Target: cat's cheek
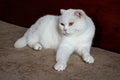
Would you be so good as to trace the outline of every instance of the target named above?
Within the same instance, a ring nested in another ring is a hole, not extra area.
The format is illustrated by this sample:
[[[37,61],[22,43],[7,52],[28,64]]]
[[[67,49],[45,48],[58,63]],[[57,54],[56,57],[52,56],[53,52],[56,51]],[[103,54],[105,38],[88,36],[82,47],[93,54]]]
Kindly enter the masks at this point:
[[[61,27],[59,27],[62,33],[65,34],[64,28],[60,26]]]
[[[67,33],[69,34],[73,34],[73,30],[68,30]]]
[[[62,32],[63,28],[62,25],[61,27],[60,25],[59,28]]]

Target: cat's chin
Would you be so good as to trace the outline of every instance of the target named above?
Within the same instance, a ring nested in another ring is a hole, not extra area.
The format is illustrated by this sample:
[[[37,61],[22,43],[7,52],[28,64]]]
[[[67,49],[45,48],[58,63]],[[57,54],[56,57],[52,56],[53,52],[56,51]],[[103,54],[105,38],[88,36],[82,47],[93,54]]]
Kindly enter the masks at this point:
[[[66,33],[62,35],[67,36],[70,35]]]
[[[66,36],[69,35],[71,35],[67,32],[62,32],[62,34]]]
[[[70,33],[68,31],[64,32],[66,31],[62,31],[62,34],[65,35],[70,35]]]

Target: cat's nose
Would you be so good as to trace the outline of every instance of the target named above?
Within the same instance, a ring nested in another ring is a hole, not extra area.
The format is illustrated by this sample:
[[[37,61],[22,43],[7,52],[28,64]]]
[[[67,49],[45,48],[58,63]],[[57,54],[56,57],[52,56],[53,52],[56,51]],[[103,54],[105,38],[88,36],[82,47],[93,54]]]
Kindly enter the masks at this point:
[[[66,31],[68,30],[64,28],[65,33]]]

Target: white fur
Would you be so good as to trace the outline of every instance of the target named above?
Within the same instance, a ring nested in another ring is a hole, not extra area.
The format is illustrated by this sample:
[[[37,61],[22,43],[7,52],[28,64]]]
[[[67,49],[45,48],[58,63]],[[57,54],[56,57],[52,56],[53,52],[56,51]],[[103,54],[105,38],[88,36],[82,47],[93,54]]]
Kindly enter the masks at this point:
[[[56,60],[57,62],[54,67],[56,71],[62,71],[66,69],[68,60],[69,60],[70,55],[74,52],[77,52],[81,57],[82,55],[83,60],[88,63],[94,63],[94,59],[90,54],[90,50],[91,46],[95,31],[95,28],[92,20],[87,16],[83,10],[79,9],[69,9],[67,10],[61,9],[61,15],[59,16],[48,15],[41,18],[34,24],[32,25],[30,29],[27,30],[27,31],[22,38],[22,39],[20,38],[17,42],[16,40],[15,46],[16,48],[20,48],[26,46],[24,45],[28,45],[31,47],[36,50],[41,50],[43,46],[43,48],[50,48],[57,49]],[[23,44],[24,43],[26,44]]]
[[[60,41],[59,42],[60,38],[60,35],[59,37],[58,31],[57,24],[58,26],[57,22],[58,24],[58,16],[47,15],[43,17],[42,17],[36,21],[36,23],[31,26],[24,35],[23,37],[27,38],[26,39],[27,44],[26,42],[26,44],[30,47],[36,50],[38,50],[38,49],[43,47],[44,48],[52,48],[56,49]],[[15,46],[14,44],[15,48],[21,48],[22,39],[21,42],[19,39],[17,42],[16,40]]]

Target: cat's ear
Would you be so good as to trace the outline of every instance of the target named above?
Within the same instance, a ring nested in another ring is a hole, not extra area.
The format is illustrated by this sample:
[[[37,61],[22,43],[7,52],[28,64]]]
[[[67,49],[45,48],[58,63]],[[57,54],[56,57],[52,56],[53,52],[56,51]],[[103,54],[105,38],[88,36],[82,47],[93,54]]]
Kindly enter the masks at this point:
[[[85,15],[85,12],[82,10],[76,10],[74,13],[75,15],[81,18],[81,17]]]
[[[65,10],[66,9],[60,9],[60,13],[63,14]]]

